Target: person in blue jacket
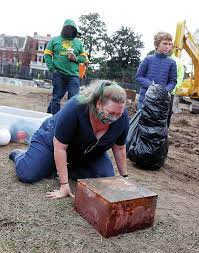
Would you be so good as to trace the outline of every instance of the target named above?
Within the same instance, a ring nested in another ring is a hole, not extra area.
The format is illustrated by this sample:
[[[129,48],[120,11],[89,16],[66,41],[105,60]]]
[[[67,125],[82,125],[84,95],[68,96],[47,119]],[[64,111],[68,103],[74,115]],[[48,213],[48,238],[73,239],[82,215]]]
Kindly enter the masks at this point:
[[[90,178],[114,176],[114,172],[112,163],[106,151],[112,149],[119,172],[121,176],[127,176],[126,159],[126,148],[125,144],[129,126],[129,122],[127,110],[125,107],[126,95],[125,90],[115,83],[108,82],[104,82],[96,88],[90,96],[77,95],[68,100],[64,106],[58,113],[44,121],[40,128],[36,131],[31,140],[31,144],[26,152],[19,150],[13,150],[8,157],[15,162],[16,168],[16,174],[20,181],[28,183],[33,183],[49,176],[54,172],[57,172],[60,180],[60,190],[54,191],[47,194],[48,197],[53,199],[66,197],[72,195],[68,182],[69,178],[76,180],[82,178]]]
[[[149,86],[153,83],[162,85],[170,94],[175,87],[177,83],[177,69],[175,61],[169,57],[169,52],[171,47],[172,41],[172,37],[169,33],[163,32],[158,32],[154,37],[155,54],[151,55],[148,55],[141,63],[136,74],[136,81],[141,85],[139,98],[138,103],[138,110],[142,108],[142,104],[146,93]]]

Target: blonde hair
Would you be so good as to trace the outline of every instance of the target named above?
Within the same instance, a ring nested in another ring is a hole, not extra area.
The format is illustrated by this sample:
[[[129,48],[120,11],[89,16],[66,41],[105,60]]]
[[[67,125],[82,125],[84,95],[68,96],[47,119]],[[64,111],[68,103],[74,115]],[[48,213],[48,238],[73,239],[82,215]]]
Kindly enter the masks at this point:
[[[156,49],[158,48],[161,42],[161,41],[166,40],[171,41],[171,43],[173,39],[171,34],[170,34],[166,32],[158,32],[158,33],[154,35],[154,45]]]

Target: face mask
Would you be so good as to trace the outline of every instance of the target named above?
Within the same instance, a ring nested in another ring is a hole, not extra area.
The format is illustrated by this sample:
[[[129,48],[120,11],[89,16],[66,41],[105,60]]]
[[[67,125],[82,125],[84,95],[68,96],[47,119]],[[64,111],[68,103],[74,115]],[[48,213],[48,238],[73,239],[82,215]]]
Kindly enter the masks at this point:
[[[71,39],[72,39],[76,37],[77,35],[77,30],[74,28],[70,26],[67,26],[63,27],[63,28],[61,32],[61,35],[62,37],[68,39],[66,38]]]
[[[98,118],[103,124],[112,123],[118,119],[119,118],[117,118],[106,113],[102,111],[102,112],[97,113],[97,116]]]

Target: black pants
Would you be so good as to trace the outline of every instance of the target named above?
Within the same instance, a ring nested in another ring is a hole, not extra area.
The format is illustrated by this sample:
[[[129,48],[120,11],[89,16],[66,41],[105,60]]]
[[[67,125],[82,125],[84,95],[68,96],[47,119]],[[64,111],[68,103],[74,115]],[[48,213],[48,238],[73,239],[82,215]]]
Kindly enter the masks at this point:
[[[172,114],[173,113],[172,110],[174,98],[174,95],[171,95],[171,98],[169,112],[167,121],[167,125],[169,129]]]

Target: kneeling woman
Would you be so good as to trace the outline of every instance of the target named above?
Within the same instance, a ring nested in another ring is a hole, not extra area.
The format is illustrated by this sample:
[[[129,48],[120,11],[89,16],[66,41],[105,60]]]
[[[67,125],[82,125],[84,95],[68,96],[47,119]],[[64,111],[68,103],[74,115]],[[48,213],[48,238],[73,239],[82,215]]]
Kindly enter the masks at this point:
[[[114,172],[112,163],[107,154],[106,151],[112,148],[114,156],[120,175],[127,176],[126,161],[126,148],[125,143],[129,125],[127,110],[125,108],[126,95],[124,89],[115,83],[105,82],[98,86],[90,96],[86,97],[82,95],[78,95],[70,99],[58,113],[44,121],[40,128],[36,131],[32,138],[31,143],[27,151],[23,152],[19,150],[13,150],[9,156],[15,163],[16,167],[16,173],[20,181],[28,183],[32,183],[47,177],[56,171],[58,173],[60,181],[60,190],[50,192],[47,196],[51,198],[62,198],[72,195],[68,182],[68,178],[75,180],[82,178],[90,178],[114,176]]]

